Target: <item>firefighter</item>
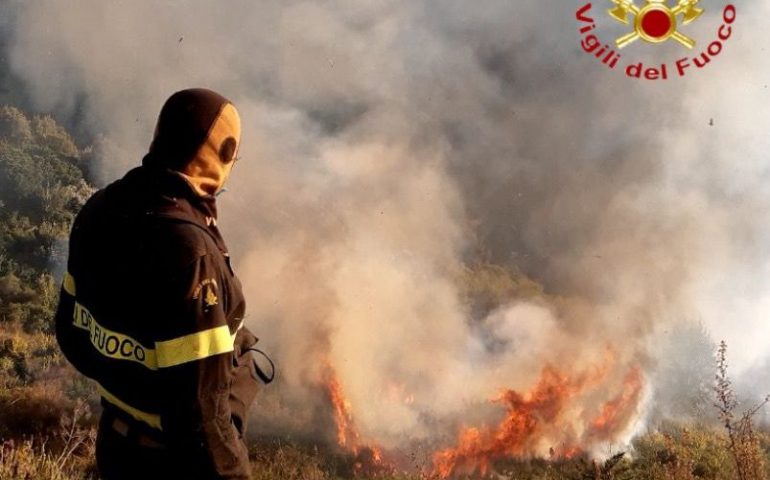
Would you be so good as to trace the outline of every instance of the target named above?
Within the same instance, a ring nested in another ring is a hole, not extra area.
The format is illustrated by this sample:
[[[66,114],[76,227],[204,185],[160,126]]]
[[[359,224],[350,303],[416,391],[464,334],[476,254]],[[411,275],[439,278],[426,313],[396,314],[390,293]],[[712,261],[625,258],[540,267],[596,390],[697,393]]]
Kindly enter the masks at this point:
[[[83,374],[97,383],[103,409],[98,432],[96,452],[98,470],[104,480],[137,479],[249,479],[250,469],[244,437],[247,410],[256,392],[258,375],[250,352],[257,340],[243,325],[245,301],[217,223],[216,195],[220,193],[237,159],[242,126],[235,105],[220,95],[207,89],[189,89],[172,94],[161,110],[151,147],[140,165],[115,182],[92,195],[76,218],[70,236],[68,263],[56,317],[56,337],[66,358]]]

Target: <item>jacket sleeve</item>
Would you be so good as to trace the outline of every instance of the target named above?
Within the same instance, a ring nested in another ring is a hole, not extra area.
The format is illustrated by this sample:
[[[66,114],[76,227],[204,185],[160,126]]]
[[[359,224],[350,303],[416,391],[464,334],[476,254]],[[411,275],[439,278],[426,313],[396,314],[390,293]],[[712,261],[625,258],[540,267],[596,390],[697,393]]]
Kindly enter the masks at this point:
[[[75,317],[76,295],[76,286],[75,279],[69,272],[65,272],[60,293],[59,301],[55,315],[55,333],[57,341],[65,357],[79,372],[88,377],[95,378],[96,373],[93,366],[97,364],[91,357],[94,351],[90,343],[90,336],[79,328]]]
[[[204,473],[201,478],[245,480],[250,478],[247,450],[232,422],[229,401],[231,376],[234,363],[234,332],[230,332],[221,300],[225,277],[218,266],[209,255],[202,255],[183,273],[179,290],[169,293],[172,297],[167,305],[162,338],[156,342],[156,352],[163,394],[161,411],[162,427],[172,449],[194,468],[197,474]]]

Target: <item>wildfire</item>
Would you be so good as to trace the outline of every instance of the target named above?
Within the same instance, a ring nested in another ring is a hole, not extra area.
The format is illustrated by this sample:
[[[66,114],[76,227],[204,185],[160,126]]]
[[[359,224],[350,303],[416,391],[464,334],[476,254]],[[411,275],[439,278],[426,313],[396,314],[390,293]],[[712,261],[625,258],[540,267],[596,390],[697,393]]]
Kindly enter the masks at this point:
[[[447,478],[457,474],[487,474],[494,462],[504,458],[517,458],[540,455],[547,456],[553,460],[561,458],[569,459],[582,454],[597,443],[615,438],[631,423],[642,395],[644,381],[641,369],[637,366],[632,367],[622,378],[613,373],[617,357],[608,349],[603,361],[577,373],[569,373],[549,365],[543,368],[539,378],[530,390],[524,393],[509,389],[502,391],[490,401],[504,406],[504,417],[496,425],[464,428],[459,432],[456,446],[439,450],[432,455],[434,477]],[[390,463],[383,461],[383,451],[376,445],[364,442],[355,424],[350,403],[347,399],[335,370],[329,362],[325,362],[323,385],[332,409],[338,446],[356,455],[354,466],[357,473],[371,476],[377,472],[392,472],[393,454]],[[383,395],[392,400],[409,404],[413,401],[403,384],[394,383],[384,388]],[[617,388],[621,391],[603,403],[597,401],[597,396]]]
[[[346,398],[335,370],[327,360],[326,363],[326,379],[324,385],[326,393],[333,409],[333,416],[337,431],[337,442],[340,447],[349,451],[356,456],[355,468],[357,472],[364,474],[383,470],[389,468],[383,461],[381,448],[376,445],[365,445],[361,440],[361,436],[355,424],[351,410],[351,404]]]
[[[624,378],[622,394],[604,404],[600,415],[587,426],[580,424],[579,418],[571,409],[576,398],[590,388],[596,386],[607,373],[607,368],[597,369],[591,374],[569,376],[550,366],[543,368],[540,379],[530,391],[524,394],[511,390],[504,391],[494,400],[505,405],[506,413],[502,421],[494,427],[466,428],[459,433],[457,446],[438,451],[433,455],[434,475],[444,479],[458,473],[473,473],[486,474],[492,462],[504,458],[534,455],[544,442],[558,440],[559,449],[549,448],[550,457],[571,458],[581,453],[589,440],[609,439],[624,428],[630,420],[640,398],[642,387],[642,374],[637,366]],[[582,431],[584,435],[573,433]]]
[[[621,394],[605,403],[599,416],[594,419],[591,423],[590,430],[590,434],[596,438],[602,440],[609,439],[618,431],[627,424],[634,412],[636,406],[640,399],[643,387],[643,380],[641,371],[638,367],[634,367],[626,376],[623,383],[623,390]]]
[[[478,471],[482,474],[486,473],[491,462],[497,459],[510,456],[519,456],[526,453],[541,426],[552,422],[559,416],[568,400],[580,390],[581,386],[550,366],[544,369],[540,379],[531,392],[524,396],[513,390],[503,391],[495,401],[506,404],[507,412],[505,418],[495,427],[482,430],[475,428],[468,428],[460,433],[457,447],[441,450],[434,455],[434,473],[443,479],[459,471]]]
[[[337,441],[339,446],[345,448],[349,446],[355,450],[357,444],[360,436],[354,426],[353,419],[350,411],[351,407],[350,403],[344,396],[340,383],[334,370],[331,370],[330,377],[327,381],[326,386],[326,390],[333,408],[334,418],[337,430]]]

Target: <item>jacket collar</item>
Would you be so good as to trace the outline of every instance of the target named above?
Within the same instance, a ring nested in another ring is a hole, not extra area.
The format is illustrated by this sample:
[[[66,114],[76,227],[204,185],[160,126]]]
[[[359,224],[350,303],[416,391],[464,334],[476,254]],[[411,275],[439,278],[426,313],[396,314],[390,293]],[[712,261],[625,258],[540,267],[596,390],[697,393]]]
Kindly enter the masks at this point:
[[[216,200],[213,195],[199,195],[185,177],[178,172],[172,170],[145,166],[140,166],[127,173],[125,178],[130,183],[137,182],[148,196],[146,198],[145,213],[151,216],[170,219],[193,224],[207,231],[213,238],[223,252],[227,251],[226,247],[217,226],[217,211]]]

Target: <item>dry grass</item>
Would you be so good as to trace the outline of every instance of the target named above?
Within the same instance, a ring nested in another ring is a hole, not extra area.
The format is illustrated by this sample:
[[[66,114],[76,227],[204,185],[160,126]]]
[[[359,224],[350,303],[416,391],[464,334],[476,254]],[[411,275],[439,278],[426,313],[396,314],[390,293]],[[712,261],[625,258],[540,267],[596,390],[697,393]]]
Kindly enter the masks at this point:
[[[97,478],[94,462],[95,454],[95,431],[93,426],[86,426],[90,416],[90,409],[86,403],[78,401],[70,415],[60,416],[59,427],[55,434],[48,436],[36,435],[20,441],[8,440],[0,444],[0,479],[17,480],[68,480]]]
[[[19,330],[0,330],[0,480],[30,479],[43,480],[84,480],[97,478],[94,463],[94,417],[91,412],[96,396],[91,386],[66,365],[53,347],[52,338],[43,333],[29,334]],[[499,479],[560,480],[770,480],[770,433],[757,428],[752,419],[766,401],[740,413],[727,372],[727,354],[725,344],[719,349],[715,387],[715,402],[723,427],[720,431],[697,425],[667,425],[637,438],[630,450],[603,461],[580,458],[570,460],[522,459],[497,462],[488,478]],[[339,453],[335,450],[272,439],[260,441],[250,447],[255,480],[333,480],[353,478],[387,480],[435,480],[420,474],[398,473],[396,469],[370,462],[364,451],[357,456]],[[481,277],[496,278],[495,271],[488,271]]]
[[[40,444],[31,439],[20,443],[9,441],[0,446],[0,478],[11,480],[80,480],[94,477],[87,474],[87,467],[73,464],[64,465],[58,460],[59,456],[49,451],[44,443]]]
[[[680,428],[668,433],[651,433],[637,439],[633,451],[626,455],[618,455],[602,462],[588,460],[584,458],[558,462],[536,459],[501,462],[488,478],[532,480],[739,480],[731,455],[726,446],[727,436],[707,430],[692,430]],[[351,456],[341,456],[293,444],[272,444],[252,447],[253,480],[339,480],[352,478],[386,480],[430,480],[426,477],[415,474],[378,474],[371,476],[355,473],[356,459]],[[24,479],[55,480],[95,479],[92,445],[86,442],[71,454],[62,456],[61,450],[53,450],[45,442],[28,440],[20,442],[6,442],[0,450],[0,478],[10,480]],[[770,444],[767,434],[758,435],[764,461],[768,459]],[[760,476],[748,478],[768,478]]]

